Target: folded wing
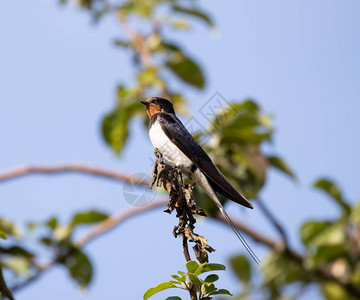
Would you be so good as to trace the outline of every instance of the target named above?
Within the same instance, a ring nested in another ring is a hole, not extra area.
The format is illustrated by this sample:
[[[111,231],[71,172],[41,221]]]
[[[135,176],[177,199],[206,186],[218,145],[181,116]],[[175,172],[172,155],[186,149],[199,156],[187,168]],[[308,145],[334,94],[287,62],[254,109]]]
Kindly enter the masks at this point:
[[[235,189],[215,165],[206,153],[187,130],[181,122],[175,115],[163,113],[160,113],[158,116],[162,129],[168,137],[187,157],[189,157],[199,170],[202,171],[215,191],[221,194],[227,198],[237,203],[252,209],[253,205],[248,200],[235,190]]]

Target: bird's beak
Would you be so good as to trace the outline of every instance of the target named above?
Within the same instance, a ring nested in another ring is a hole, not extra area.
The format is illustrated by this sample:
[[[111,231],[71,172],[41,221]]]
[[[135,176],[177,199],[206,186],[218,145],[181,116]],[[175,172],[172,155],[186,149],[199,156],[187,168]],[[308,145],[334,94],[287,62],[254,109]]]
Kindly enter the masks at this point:
[[[146,101],[140,101],[140,103],[142,103],[144,105],[146,105],[150,103]]]

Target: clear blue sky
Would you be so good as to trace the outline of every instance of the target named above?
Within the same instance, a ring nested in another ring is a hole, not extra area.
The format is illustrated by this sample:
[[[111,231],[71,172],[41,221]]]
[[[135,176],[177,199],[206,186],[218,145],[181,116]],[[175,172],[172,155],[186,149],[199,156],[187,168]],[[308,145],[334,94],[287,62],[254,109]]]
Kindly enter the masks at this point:
[[[288,229],[293,245],[301,247],[296,236],[299,226],[304,220],[314,218],[332,218],[336,210],[326,197],[310,188],[311,183],[319,176],[326,175],[338,181],[349,201],[355,201],[360,193],[358,186],[359,154],[360,68],[360,3],[354,0],[342,1],[317,1],[226,1],[203,1],[206,8],[215,18],[220,34],[211,36],[201,25],[195,27],[191,34],[180,34],[172,39],[179,38],[189,52],[201,62],[207,73],[208,85],[204,92],[188,91],[194,117],[198,108],[218,90],[229,100],[250,97],[258,101],[266,112],[273,115],[276,128],[274,143],[266,148],[267,152],[281,154],[291,164],[299,179],[297,185],[272,170],[262,196]],[[60,164],[66,162],[83,162],[129,173],[151,173],[152,146],[142,126],[134,122],[131,127],[136,137],[130,141],[121,160],[103,143],[100,132],[100,119],[114,105],[116,84],[132,77],[128,57],[113,47],[111,41],[121,34],[115,19],[107,18],[97,26],[92,25],[89,15],[71,6],[60,7],[56,1],[42,0],[32,2],[20,0],[1,3],[0,34],[1,38],[0,57],[0,170],[27,164]],[[173,239],[171,232],[176,217],[165,214],[159,209],[130,221],[85,247],[96,267],[96,275],[86,294],[82,295],[61,267],[55,268],[31,286],[18,293],[16,299],[140,299],[147,288],[169,279],[169,275],[185,267],[178,240]],[[50,215],[56,215],[66,221],[74,210],[96,208],[111,212],[132,208],[122,197],[122,186],[110,181],[75,175],[61,175],[52,177],[34,176],[0,185],[1,215],[9,216],[20,224],[28,220],[39,221]],[[198,223],[198,232],[203,233],[217,250],[211,257],[212,261],[227,263],[228,256],[244,251],[228,228],[209,222]],[[247,212],[231,204],[227,209],[252,226],[275,237],[276,235],[258,210]],[[222,285],[236,293],[237,287],[229,273],[222,281]],[[263,257],[264,251],[248,239],[258,254]],[[150,155],[140,155],[135,148],[139,146]],[[317,299],[316,293],[312,293],[313,299]],[[153,299],[163,299],[162,295]]]

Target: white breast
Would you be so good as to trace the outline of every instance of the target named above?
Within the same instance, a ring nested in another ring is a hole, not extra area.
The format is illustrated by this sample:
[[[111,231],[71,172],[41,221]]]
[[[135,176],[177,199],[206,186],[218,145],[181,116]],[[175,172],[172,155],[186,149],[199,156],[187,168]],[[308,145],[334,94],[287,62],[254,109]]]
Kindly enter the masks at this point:
[[[160,124],[156,121],[151,127],[149,133],[150,139],[154,147],[159,149],[162,154],[164,158],[171,166],[175,166],[180,168],[187,175],[190,171],[192,163],[190,159],[169,139],[162,129]]]
[[[204,174],[197,168],[193,174],[191,171],[192,161],[173,143],[171,141],[164,132],[158,122],[155,122],[151,127],[149,134],[152,143],[154,148],[158,148],[161,153],[162,153],[163,157],[170,165],[175,166],[180,168],[183,173],[198,183],[213,200],[217,205],[221,207],[221,204],[214,191],[210,185]]]

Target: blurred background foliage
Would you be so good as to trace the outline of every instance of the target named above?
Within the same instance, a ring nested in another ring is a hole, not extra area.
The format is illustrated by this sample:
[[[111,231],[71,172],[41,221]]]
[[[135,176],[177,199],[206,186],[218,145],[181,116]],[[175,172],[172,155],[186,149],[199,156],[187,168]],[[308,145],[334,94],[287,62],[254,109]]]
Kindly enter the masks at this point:
[[[89,12],[96,23],[106,16],[116,18],[124,36],[114,39],[114,45],[121,51],[126,51],[133,64],[132,78],[126,78],[117,86],[116,102],[112,110],[103,118],[102,127],[103,138],[114,152],[120,156],[131,134],[129,127],[130,121],[137,117],[144,125],[144,131],[148,124],[148,117],[139,101],[155,95],[171,99],[178,113],[184,115],[188,104],[184,90],[189,89],[201,90],[207,85],[206,75],[191,49],[185,49],[176,40],[176,34],[168,35],[168,28],[186,32],[195,23],[199,23],[211,30],[215,30],[215,20],[194,0],[146,0],[124,1],[98,0],[76,0],[76,5]],[[325,300],[360,299],[360,203],[351,206],[343,197],[340,188],[329,179],[323,178],[314,182],[314,188],[328,194],[330,200],[338,205],[338,218],[327,220],[307,220],[298,231],[304,247],[300,252],[290,249],[285,241],[267,245],[269,252],[264,262],[261,279],[254,271],[253,261],[241,254],[229,259],[233,273],[241,285],[239,294],[231,299],[284,299],[296,299],[302,295],[306,287],[315,285],[319,287]],[[274,130],[271,117],[263,113],[258,103],[250,99],[243,101],[231,101],[214,115],[208,128],[195,133],[196,138],[201,142],[216,164],[235,187],[255,202],[265,182],[269,168],[275,168],[292,180],[296,180],[295,174],[288,164],[277,154],[265,152],[263,145],[272,141]],[[52,217],[41,223],[28,223],[26,231],[22,233],[12,221],[4,217],[0,219],[0,239],[7,239],[7,247],[0,246],[1,262],[9,287],[16,291],[29,281],[36,279],[43,269],[55,265],[61,265],[67,270],[70,277],[81,287],[86,287],[93,278],[92,262],[74,239],[74,233],[79,229],[103,221],[109,216],[105,213],[96,211],[85,211],[73,215],[68,222]],[[201,189],[196,189],[195,199],[212,217],[216,218],[216,209]],[[61,0],[61,4],[67,4],[68,0]]]

